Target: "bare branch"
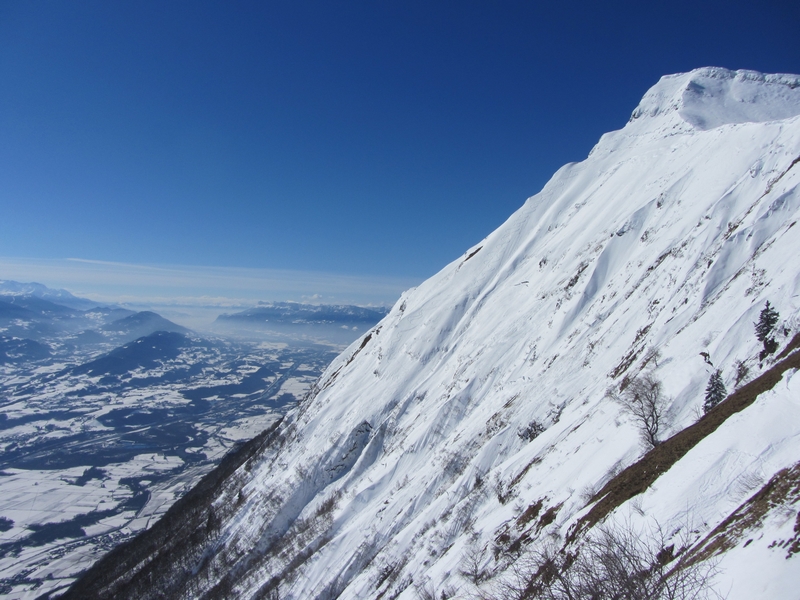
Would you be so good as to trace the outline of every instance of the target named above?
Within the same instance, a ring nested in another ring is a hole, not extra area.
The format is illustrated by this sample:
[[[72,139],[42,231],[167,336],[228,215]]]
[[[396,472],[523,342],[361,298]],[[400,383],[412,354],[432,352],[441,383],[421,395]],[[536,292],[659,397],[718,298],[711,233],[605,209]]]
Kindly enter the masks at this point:
[[[663,396],[661,382],[650,373],[645,373],[628,382],[626,387],[619,393],[612,392],[608,394],[616,401],[620,403],[625,411],[633,417],[643,440],[648,447],[653,448],[659,444],[659,432],[664,422],[664,414],[668,403]]]

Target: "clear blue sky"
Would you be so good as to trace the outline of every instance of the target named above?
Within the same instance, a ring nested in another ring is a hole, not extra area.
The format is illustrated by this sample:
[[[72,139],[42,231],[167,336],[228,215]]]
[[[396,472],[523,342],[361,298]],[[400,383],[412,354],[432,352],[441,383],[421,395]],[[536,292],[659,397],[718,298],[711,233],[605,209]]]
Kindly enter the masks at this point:
[[[576,2],[454,1],[425,0],[209,2],[197,1],[19,1],[0,2],[0,256],[40,259],[74,258],[132,263],[280,269],[408,278],[428,277],[498,226],[565,162],[582,160],[602,133],[622,127],[643,94],[661,75],[709,65],[774,72],[800,72],[800,3],[765,1]]]

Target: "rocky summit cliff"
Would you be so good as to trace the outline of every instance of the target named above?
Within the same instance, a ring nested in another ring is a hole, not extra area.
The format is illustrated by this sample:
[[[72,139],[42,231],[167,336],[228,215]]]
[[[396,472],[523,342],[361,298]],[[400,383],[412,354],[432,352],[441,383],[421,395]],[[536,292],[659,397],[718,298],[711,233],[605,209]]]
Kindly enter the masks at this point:
[[[800,77],[708,68],[662,78],[644,97],[623,129],[604,135],[585,161],[565,166],[498,229],[417,288],[405,292],[388,315],[333,362],[304,401],[275,428],[243,447],[141,539],[105,558],[72,587],[68,597],[365,599],[558,597],[555,582],[575,586],[578,569],[596,569],[604,557],[630,554],[648,577],[699,586],[700,594],[738,599],[797,597],[800,570],[800,313]],[[636,410],[643,397],[651,411]]]

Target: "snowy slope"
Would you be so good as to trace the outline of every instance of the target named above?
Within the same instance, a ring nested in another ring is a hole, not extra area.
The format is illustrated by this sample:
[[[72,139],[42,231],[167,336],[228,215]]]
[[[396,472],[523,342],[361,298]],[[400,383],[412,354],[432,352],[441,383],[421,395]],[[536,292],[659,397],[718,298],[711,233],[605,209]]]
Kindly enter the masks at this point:
[[[334,361],[305,402],[282,423],[279,438],[234,479],[214,503],[223,523],[210,535],[202,559],[190,565],[195,576],[177,594],[195,598],[212,588],[223,597],[268,597],[277,588],[281,598],[415,598],[431,592],[465,596],[476,588],[462,575],[465,554],[476,548],[485,567],[502,579],[520,555],[545,543],[563,544],[572,526],[589,510],[594,492],[645,452],[633,421],[605,392],[647,367],[661,381],[670,400],[666,438],[698,420],[711,367],[699,354],[705,351],[733,392],[736,361],[746,361],[750,380],[773,365],[770,357],[760,365],[753,325],[767,300],[780,311],[777,339],[782,348],[800,328],[800,228],[794,228],[800,209],[800,77],[708,68],[662,78],[645,96],[625,128],[605,135],[584,162],[566,165],[497,230],[422,285],[403,294],[387,317]],[[790,369],[779,384],[695,446],[645,492],[616,508],[607,519],[642,531],[658,527],[681,539],[700,542],[776,474],[800,461],[800,380]],[[750,533],[718,557],[717,588],[730,598],[785,597],[800,584],[800,559],[772,541],[792,539],[797,507],[787,500],[770,508]],[[536,438],[523,433],[534,420],[542,431]]]

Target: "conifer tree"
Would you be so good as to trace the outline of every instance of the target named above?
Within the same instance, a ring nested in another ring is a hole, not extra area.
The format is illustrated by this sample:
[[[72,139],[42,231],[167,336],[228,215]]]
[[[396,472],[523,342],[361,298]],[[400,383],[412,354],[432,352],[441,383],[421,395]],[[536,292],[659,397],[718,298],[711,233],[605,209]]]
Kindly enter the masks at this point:
[[[704,412],[708,412],[728,395],[722,378],[721,371],[718,369],[714,371],[709,379],[705,392]]]
[[[756,336],[759,341],[763,343],[768,338],[779,318],[779,314],[770,304],[768,300],[760,314],[759,321],[755,325]]]
[[[778,346],[777,342],[770,336],[779,318],[779,314],[775,309],[771,307],[768,300],[761,312],[758,323],[755,324],[755,330],[757,339],[763,344],[763,350],[758,357],[762,360],[768,355],[774,353]]]

